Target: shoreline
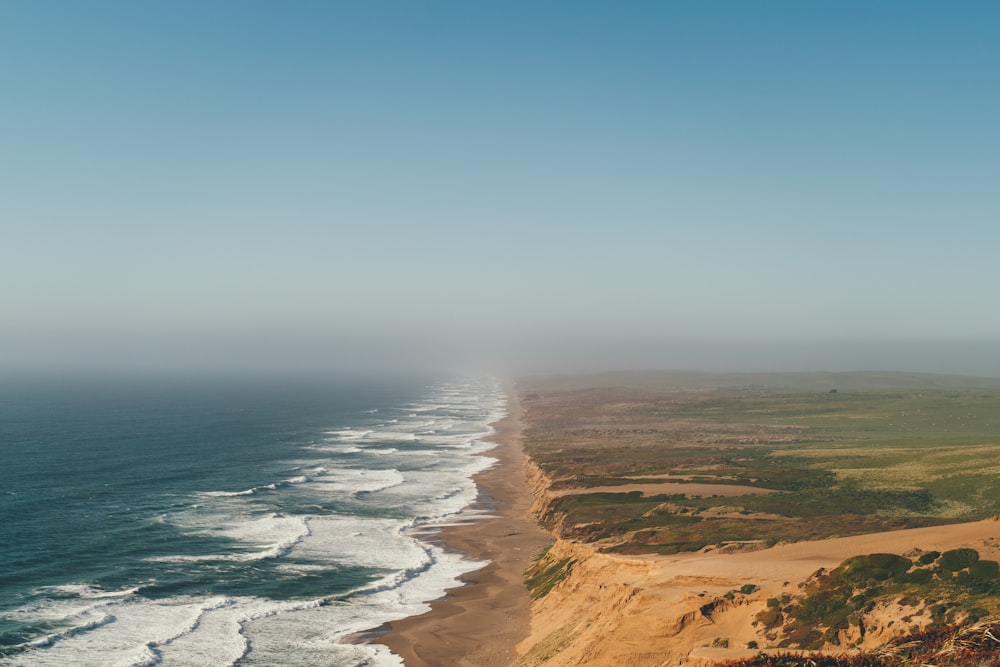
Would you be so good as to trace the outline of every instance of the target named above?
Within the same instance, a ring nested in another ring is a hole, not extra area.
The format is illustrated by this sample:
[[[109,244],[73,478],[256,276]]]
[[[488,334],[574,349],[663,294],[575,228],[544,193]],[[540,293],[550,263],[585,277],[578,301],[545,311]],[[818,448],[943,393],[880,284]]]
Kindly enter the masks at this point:
[[[490,561],[485,567],[462,576],[460,585],[446,590],[446,596],[430,603],[431,610],[423,614],[393,621],[369,632],[380,634],[367,642],[385,645],[402,658],[407,667],[507,667],[517,658],[515,646],[529,634],[530,600],[523,573],[542,548],[552,543],[554,538],[541,528],[530,514],[532,500],[523,470],[524,456],[520,438],[523,430],[521,406],[514,390],[508,392],[508,415],[493,425],[496,432],[486,439],[498,445],[482,454],[497,459],[497,464],[473,477],[479,489],[479,497],[468,509],[491,508],[491,515],[471,522],[445,526],[436,534],[420,538],[443,543],[446,548],[462,553],[475,560]]]

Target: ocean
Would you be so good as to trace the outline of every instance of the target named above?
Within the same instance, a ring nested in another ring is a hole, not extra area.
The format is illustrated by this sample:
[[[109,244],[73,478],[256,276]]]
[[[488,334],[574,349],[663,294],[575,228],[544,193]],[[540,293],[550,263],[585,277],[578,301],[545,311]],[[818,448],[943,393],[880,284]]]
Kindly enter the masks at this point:
[[[494,446],[483,440],[506,409],[503,388],[493,380],[444,379],[291,381],[73,380],[0,380],[0,666],[319,666],[402,665],[399,658],[380,645],[341,643],[345,636],[423,611],[462,575],[484,565],[417,538],[423,530],[472,515],[477,489],[470,476],[494,463],[480,454]]]

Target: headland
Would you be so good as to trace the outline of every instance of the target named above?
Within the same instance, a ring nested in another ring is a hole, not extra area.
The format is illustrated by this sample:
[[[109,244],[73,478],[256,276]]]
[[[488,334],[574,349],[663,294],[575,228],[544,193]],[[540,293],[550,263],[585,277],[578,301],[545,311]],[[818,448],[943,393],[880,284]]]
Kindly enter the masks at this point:
[[[1000,506],[993,481],[1000,472],[1000,380],[887,373],[823,374],[764,375],[630,374],[521,380],[510,417],[498,425],[497,465],[476,479],[496,504],[497,518],[446,528],[440,535],[451,547],[492,562],[422,616],[397,621],[381,640],[403,657],[408,667],[467,666],[566,667],[719,665],[763,654],[874,655],[878,665],[897,665],[964,633],[988,644],[1000,616]],[[919,658],[957,666],[927,652]]]

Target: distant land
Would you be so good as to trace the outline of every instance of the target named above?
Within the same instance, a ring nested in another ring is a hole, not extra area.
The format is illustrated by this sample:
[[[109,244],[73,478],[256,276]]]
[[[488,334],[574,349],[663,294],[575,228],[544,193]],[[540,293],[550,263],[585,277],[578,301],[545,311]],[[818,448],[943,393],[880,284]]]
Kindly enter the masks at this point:
[[[644,371],[520,378],[516,392],[523,411],[523,443],[535,517],[557,539],[529,567],[526,581],[533,599],[530,636],[518,645],[518,667],[588,665],[899,665],[910,664],[961,665],[998,664],[1000,603],[1000,378],[890,372],[806,373],[710,373]]]

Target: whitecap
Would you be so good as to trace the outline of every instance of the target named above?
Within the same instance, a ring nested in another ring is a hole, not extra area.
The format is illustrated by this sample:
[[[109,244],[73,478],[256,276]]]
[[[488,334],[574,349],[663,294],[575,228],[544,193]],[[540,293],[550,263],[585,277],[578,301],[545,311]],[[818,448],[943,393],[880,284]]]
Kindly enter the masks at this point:
[[[298,665],[359,664],[403,666],[385,647],[337,645],[344,635],[375,627],[391,619],[422,613],[463,575],[484,565],[415,539],[417,529],[463,521],[486,515],[485,511],[467,509],[478,493],[470,475],[492,464],[492,459],[470,456],[494,446],[481,440],[502,411],[502,392],[480,384],[448,383],[434,388],[428,401],[404,407],[407,417],[378,428],[342,428],[325,432],[322,441],[305,449],[296,469],[285,468],[288,479],[247,489],[197,494],[203,501],[181,513],[165,515],[163,520],[191,533],[227,538],[245,551],[204,556],[173,556],[173,560],[237,560],[272,559],[283,576],[308,575],[338,567],[379,568],[386,574],[334,599],[282,602],[258,598],[184,597],[150,600],[134,594],[137,590],[65,592],[64,609],[47,611],[54,615],[75,610],[77,634],[60,635],[45,650],[31,650],[28,665],[92,664],[171,665]],[[323,508],[332,500],[362,503],[421,518],[408,520],[331,514]],[[263,507],[286,509],[279,501],[305,495],[316,508],[308,515],[270,513],[254,516]],[[397,466],[393,458],[339,457],[364,451],[370,456],[407,458],[405,472],[349,466]],[[419,441],[418,450],[396,449],[392,443]],[[0,665],[20,664],[12,658],[0,659]],[[281,493],[260,493],[280,487]]]
[[[208,491],[195,494],[200,497],[230,497],[249,496],[257,493],[257,487],[235,492],[223,491]]]

